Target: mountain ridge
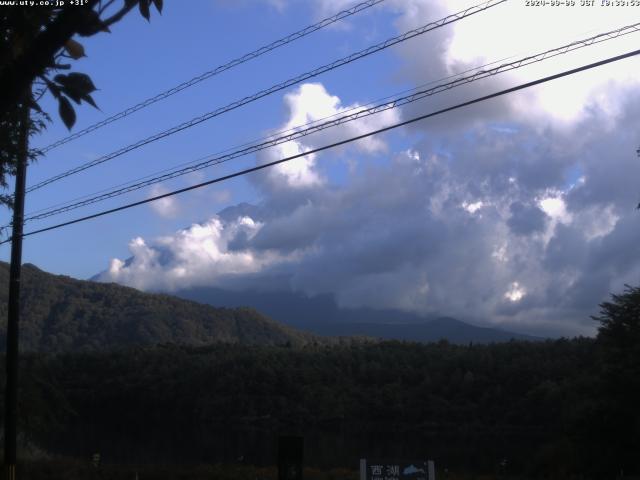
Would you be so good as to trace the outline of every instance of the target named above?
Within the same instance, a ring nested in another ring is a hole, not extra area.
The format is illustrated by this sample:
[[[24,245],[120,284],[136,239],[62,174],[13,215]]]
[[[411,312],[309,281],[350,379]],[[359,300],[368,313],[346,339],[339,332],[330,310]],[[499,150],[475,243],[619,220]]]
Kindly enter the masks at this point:
[[[218,306],[235,307],[242,305],[248,305],[286,325],[325,336],[363,336],[391,340],[433,342],[445,339],[454,343],[478,342],[483,343],[508,341],[512,339],[518,340],[537,341],[544,340],[540,337],[512,332],[495,328],[478,326],[447,316],[422,317],[418,315],[398,310],[364,308],[346,309],[338,307],[333,295],[322,295],[307,297],[299,293],[279,291],[262,291],[250,290],[234,291],[208,287],[198,287],[175,292],[178,297]]]
[[[539,338],[473,325],[448,317],[421,317],[406,312],[365,308],[355,309],[340,309],[331,295],[312,297],[281,291],[267,292],[233,291],[211,288],[202,288],[179,291],[174,294],[144,292],[118,284],[75,279],[67,276],[50,274],[31,264],[24,264],[21,298],[23,303],[20,340],[21,349],[25,351],[60,352],[104,350],[169,343],[197,346],[215,343],[236,343],[250,345],[302,345],[313,343],[359,342],[365,339],[434,342],[444,339],[454,343],[488,343],[515,340],[541,340]],[[0,351],[5,347],[9,264],[0,261]]]
[[[237,343],[251,345],[300,345],[321,340],[313,334],[302,332],[281,324],[250,308],[218,308],[164,294],[144,292],[120,285],[73,279],[67,276],[50,274],[31,264],[24,264],[22,271],[20,341],[21,349],[27,351],[61,352],[112,349],[168,343],[195,345],[207,345],[213,343]],[[4,349],[6,341],[6,329],[9,265],[0,261],[0,349]]]

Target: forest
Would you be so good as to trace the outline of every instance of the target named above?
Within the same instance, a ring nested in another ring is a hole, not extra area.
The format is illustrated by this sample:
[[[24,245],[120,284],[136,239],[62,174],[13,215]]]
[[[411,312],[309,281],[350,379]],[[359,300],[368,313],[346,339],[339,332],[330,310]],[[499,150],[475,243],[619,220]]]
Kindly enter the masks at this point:
[[[163,294],[147,293],[119,285],[80,280],[45,272],[30,264],[25,264],[23,268],[21,293],[20,348],[23,352],[61,352],[111,350],[144,345],[150,346],[162,343],[193,345],[207,345],[215,342],[268,345],[283,344],[301,345],[310,341],[323,342],[331,341],[283,325],[250,308],[217,308]],[[8,281],[8,264],[0,261],[0,352],[6,348],[6,336]]]
[[[375,342],[348,345],[260,346],[228,344],[194,347],[167,344],[109,352],[34,353],[23,356],[20,399],[21,431],[25,432],[24,443],[50,455],[87,460],[98,451],[105,464],[121,465],[162,464],[172,465],[239,464],[264,467],[275,464],[277,435],[297,434],[305,437],[305,464],[317,469],[356,468],[359,457],[433,458],[439,471],[511,475],[526,478],[568,478],[574,474],[590,478],[615,478],[620,472],[637,473],[640,445],[639,290],[633,288],[603,305],[598,337],[463,346],[441,343]]]
[[[108,256],[131,230],[113,222],[73,231],[64,227],[128,210],[128,226],[139,240],[166,233],[146,250],[159,257],[158,272],[171,268],[194,300],[206,281],[281,283],[280,276],[292,267],[300,290],[371,297],[386,289],[397,299],[431,292],[421,313],[462,303],[467,316],[504,297],[532,313],[558,303],[573,291],[602,300],[601,290],[635,273],[635,180],[626,158],[637,132],[626,130],[638,113],[634,69],[585,78],[558,91],[546,83],[639,55],[640,50],[602,50],[580,66],[563,59],[536,78],[515,69],[637,31],[637,22],[584,39],[582,31],[598,32],[605,16],[576,16],[571,22],[491,10],[505,1],[487,1],[454,14],[444,2],[387,2],[392,7],[359,24],[362,3],[318,22],[327,1],[318,12],[280,7],[284,2],[209,2],[206,12],[180,6],[162,19],[163,0],[77,1],[3,2],[0,23],[0,204],[14,212],[0,231],[11,237],[13,266],[21,265],[22,237],[28,237],[34,258],[59,257],[56,269],[85,272],[84,259]],[[299,331],[250,308],[223,308],[121,286],[50,275],[29,264],[10,281],[21,289],[8,322],[8,265],[0,261],[0,382],[10,394],[0,393],[0,409],[8,405],[5,462],[11,480],[16,466],[12,420],[15,363],[3,357],[20,347],[18,404],[19,479],[274,479],[279,436],[303,436],[306,480],[356,479],[359,458],[433,459],[439,479],[640,479],[640,288],[632,287],[602,303],[594,338],[516,339],[497,343],[382,340],[370,332],[399,328],[399,322],[376,322],[383,310],[350,324],[323,313],[317,333]],[[26,169],[47,152],[172,96],[173,103],[61,155],[84,162],[47,179],[46,167],[26,182]],[[166,193],[165,182],[210,166],[255,153],[256,165]],[[40,228],[31,223],[151,186],[164,192]],[[24,195],[135,151],[139,161],[127,169],[122,164],[35,196],[24,217]],[[552,294],[537,299],[515,280],[496,296],[474,286],[515,275],[533,279]],[[208,193],[201,188],[298,159],[296,167]],[[526,38],[539,43],[542,23],[547,49],[577,33],[582,39],[513,61],[504,46],[526,51]],[[109,31],[134,9],[163,30],[156,36],[127,20],[109,42],[89,38]],[[269,58],[265,64],[243,65],[347,17],[352,22]],[[242,64],[238,75],[181,99],[173,95]],[[48,129],[52,104],[69,133],[46,146],[51,137],[29,138]],[[173,236],[143,209],[128,209],[151,203],[160,217],[192,226]],[[322,337],[332,321],[342,328],[371,323],[375,328],[351,337]],[[176,217],[159,201],[193,189],[206,194],[186,201]],[[233,111],[206,134],[180,139],[176,134]],[[452,89],[482,79],[487,91],[462,101]],[[178,242],[208,224],[213,232],[205,244]],[[237,201],[248,193],[262,205],[245,218]],[[158,171],[131,181],[127,174],[144,169],[145,156]],[[299,325],[311,325],[311,308],[293,313]],[[121,271],[145,259],[131,247],[132,257],[120,263]],[[177,142],[144,152],[138,149],[170,137]],[[492,325],[506,310],[496,309],[478,322]],[[394,83],[405,90],[372,102]],[[513,99],[516,92],[545,84],[544,90]],[[77,108],[84,103],[101,111],[94,119]],[[601,0],[601,6],[628,6],[637,2]],[[562,323],[561,313],[530,321]],[[268,131],[270,136],[234,147],[223,142],[244,142]],[[57,240],[32,235],[59,229]],[[340,162],[313,159],[333,151]],[[185,118],[167,129],[155,123]],[[210,260],[206,275],[193,265]],[[227,8],[236,3],[250,5],[245,11]],[[308,15],[315,24],[294,26]],[[465,16],[482,22],[466,28]],[[488,78],[509,71],[510,80]],[[372,309],[386,302],[358,302]],[[189,80],[179,75],[206,70]],[[317,65],[326,52],[334,60]],[[540,6],[577,2],[534,2]],[[427,96],[447,94],[432,104]],[[15,176],[15,193],[5,191]],[[479,104],[501,99],[485,109]]]
[[[273,478],[279,435],[303,435],[306,465],[313,472],[343,472],[327,478],[355,478],[359,458],[429,458],[435,460],[437,472],[449,472],[452,479],[467,475],[486,475],[490,478],[615,478],[639,473],[638,454],[640,447],[640,289],[631,287],[601,305],[601,314],[592,321],[600,327],[595,338],[455,344],[444,341],[428,343],[321,337],[285,327],[251,309],[220,309],[163,295],[145,294],[129,288],[54,276],[27,265],[25,279],[19,402],[20,452],[23,466],[43,465],[46,471],[68,472],[59,478],[83,478],[94,454],[100,454],[102,468],[114,474],[103,478],[130,478],[130,466],[147,465],[144,478],[175,478],[169,468],[192,472],[183,478],[225,478],[216,465],[241,473],[232,478]],[[32,475],[27,478],[58,478],[50,474]],[[0,365],[0,382],[4,383],[4,365]]]

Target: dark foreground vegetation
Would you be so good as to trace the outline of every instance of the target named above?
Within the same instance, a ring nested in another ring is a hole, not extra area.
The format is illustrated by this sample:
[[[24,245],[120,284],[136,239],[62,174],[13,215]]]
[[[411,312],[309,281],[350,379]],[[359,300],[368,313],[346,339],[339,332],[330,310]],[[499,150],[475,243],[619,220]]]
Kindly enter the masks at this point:
[[[98,451],[104,464],[195,464],[237,463],[261,466],[274,465],[277,434],[294,433],[305,435],[305,464],[324,470],[339,467],[356,468],[359,457],[434,457],[441,473],[443,468],[490,474],[498,472],[500,461],[506,458],[509,473],[526,475],[530,478],[564,478],[573,473],[593,478],[614,478],[622,469],[629,474],[638,468],[639,431],[637,357],[627,357],[627,365],[622,365],[623,349],[608,345],[604,334],[596,341],[588,338],[537,343],[515,342],[485,346],[456,346],[445,343],[426,345],[393,342],[358,346],[311,346],[300,348],[223,345],[196,348],[163,346],[111,353],[31,354],[22,363],[21,429],[29,434],[26,442],[49,454],[88,459]]]
[[[278,435],[288,434],[304,435],[308,478],[352,478],[360,458],[433,458],[442,479],[447,468],[451,479],[473,474],[511,478],[612,478],[640,474],[640,289],[631,289],[602,305],[599,335],[594,339],[455,345],[445,342],[426,344],[359,340],[340,343],[287,329],[253,311],[216,309],[157,295],[148,295],[120,287],[48,276],[34,268],[26,268],[24,339],[34,351],[22,355],[20,371],[20,425],[24,478],[133,478],[138,468],[141,478],[273,478]],[[100,453],[101,466],[96,469],[89,464],[94,454]],[[178,339],[190,345],[150,344]],[[0,385],[4,385],[4,365],[0,365]]]
[[[67,459],[66,460],[33,461],[20,464],[17,473],[18,478],[30,480],[67,480],[71,479],[102,480],[164,480],[168,479],[179,480],[278,480],[278,469],[274,466],[260,467],[240,464],[232,465],[224,465],[220,464],[188,466],[182,465],[103,465],[96,467],[88,462]],[[304,471],[304,480],[359,480],[359,472],[353,469],[336,468],[325,470],[306,467]]]

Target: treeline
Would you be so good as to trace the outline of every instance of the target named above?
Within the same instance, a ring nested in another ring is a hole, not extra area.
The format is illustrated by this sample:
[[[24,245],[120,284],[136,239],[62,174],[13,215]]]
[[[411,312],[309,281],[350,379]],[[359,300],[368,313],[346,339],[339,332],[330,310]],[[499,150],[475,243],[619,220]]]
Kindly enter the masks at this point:
[[[428,345],[394,342],[360,345],[291,347],[222,345],[194,348],[169,345],[110,353],[32,354],[23,358],[21,381],[21,425],[33,443],[50,452],[85,458],[98,451],[107,463],[194,463],[239,462],[260,465],[274,464],[277,435],[285,432],[305,435],[307,464],[323,468],[357,466],[358,457],[433,457],[441,468],[495,473],[504,458],[509,472],[535,476],[576,474],[612,476],[623,468],[628,472],[637,467],[639,413],[631,398],[621,398],[611,386],[622,377],[608,377],[607,350],[602,341],[583,339],[459,346],[443,342]]]
[[[313,335],[286,327],[249,308],[216,308],[166,295],[146,293],[119,285],[78,280],[68,277],[49,274],[27,263],[23,267],[21,292],[20,351],[43,352],[61,352],[107,350],[163,343],[173,343],[193,345],[205,345],[217,342],[266,345],[286,344],[301,345],[313,340],[322,341]],[[4,351],[6,343],[7,298],[8,292],[8,264],[0,261],[0,351]]]
[[[613,478],[640,472],[640,289],[632,288],[602,305],[598,337],[540,342],[513,342],[485,345],[420,344],[396,342],[321,343],[312,336],[278,345],[263,342],[273,334],[269,321],[258,335],[261,345],[222,343],[204,346],[178,346],[170,344],[105,351],[84,351],[23,354],[20,370],[19,418],[22,443],[35,451],[87,460],[97,452],[106,464],[191,464],[242,463],[260,466],[274,465],[278,434],[304,434],[306,465],[323,469],[338,467],[355,468],[359,458],[433,458],[441,470],[507,475],[517,474],[532,478],[583,476],[587,478]],[[96,291],[90,288],[63,305],[75,306],[65,325],[76,325],[91,317],[80,313],[78,298],[87,298]],[[171,326],[174,319],[161,317],[156,324],[146,308],[144,326]],[[54,286],[68,292],[79,290],[65,279]],[[223,321],[239,332],[240,322],[232,318]],[[110,302],[116,295],[100,293],[99,302]],[[140,302],[165,299],[147,295]],[[0,365],[0,384],[4,384],[4,365]],[[82,332],[99,331],[97,323]],[[107,321],[115,333],[116,323]]]

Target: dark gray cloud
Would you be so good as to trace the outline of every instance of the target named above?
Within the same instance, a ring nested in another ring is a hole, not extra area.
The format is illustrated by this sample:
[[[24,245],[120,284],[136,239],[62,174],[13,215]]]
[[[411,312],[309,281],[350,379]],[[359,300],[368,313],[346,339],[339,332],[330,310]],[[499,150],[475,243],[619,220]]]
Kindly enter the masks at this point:
[[[434,153],[431,142],[422,142],[416,150],[394,155],[387,164],[362,168],[345,187],[326,184],[268,192],[260,206],[243,205],[223,211],[205,232],[189,229],[160,244],[171,251],[170,265],[162,265],[139,244],[132,249],[139,262],[104,273],[103,278],[149,288],[171,289],[175,283],[160,281],[163,272],[185,270],[180,283],[231,285],[235,288],[260,285],[260,278],[286,278],[288,288],[310,294],[334,293],[341,305],[395,308],[422,313],[445,313],[533,332],[578,333],[592,331],[595,326],[588,316],[597,312],[597,306],[624,278],[632,281],[640,270],[640,247],[637,241],[637,217],[633,209],[612,208],[633,197],[613,190],[605,196],[606,185],[614,185],[620,177],[617,164],[601,169],[593,159],[594,152],[616,148],[617,140],[605,134],[593,135],[574,156],[565,156],[561,165],[543,154],[538,157],[541,180],[533,181],[525,158],[534,155],[529,145],[517,140],[523,134],[543,152],[545,142],[573,142],[572,136],[548,138],[520,124],[516,138],[502,132],[482,129],[471,134],[481,137],[472,160],[472,142],[448,143],[444,153]],[[559,190],[559,173],[577,164],[586,175],[585,179]],[[201,253],[209,241],[216,246],[206,256]],[[632,167],[621,153],[622,165]],[[550,176],[546,168],[558,172]],[[596,168],[599,175],[588,174]]]
[[[411,126],[410,133],[421,134],[409,150],[394,149],[380,140],[342,149],[333,160],[354,162],[347,183],[332,184],[330,170],[317,160],[327,155],[308,158],[284,169],[254,175],[251,181],[262,195],[259,205],[237,205],[204,222],[158,240],[131,242],[133,262],[114,262],[101,278],[149,289],[169,290],[196,285],[217,285],[238,290],[244,287],[285,288],[309,294],[334,294],[341,305],[400,309],[420,313],[440,313],[536,334],[569,335],[594,332],[595,324],[590,318],[611,292],[620,291],[625,283],[640,284],[640,244],[637,240],[639,216],[634,209],[640,197],[640,163],[635,154],[640,137],[635,126],[640,116],[640,101],[635,84],[611,83],[589,95],[574,98],[574,91],[598,84],[592,77],[581,77],[581,83],[564,83],[564,94],[551,86],[492,101]],[[456,36],[451,27],[397,49],[405,63],[397,78],[417,85],[467,68],[474,62],[452,56],[449,49]],[[401,114],[404,119],[513,85],[517,77],[502,76],[474,84],[405,108]],[[316,83],[287,97],[288,127],[296,116],[317,118],[327,105],[336,112],[345,107]],[[399,31],[444,14],[443,4],[413,0],[402,4],[409,10],[397,20]],[[350,131],[327,132],[260,157],[258,163],[290,151],[302,151],[365,128],[352,126]],[[367,164],[372,153],[386,161]]]
[[[511,204],[509,208],[511,215],[507,221],[507,224],[513,233],[520,235],[529,235],[540,232],[543,230],[546,224],[547,216],[540,208],[534,205],[527,205],[517,201]]]

